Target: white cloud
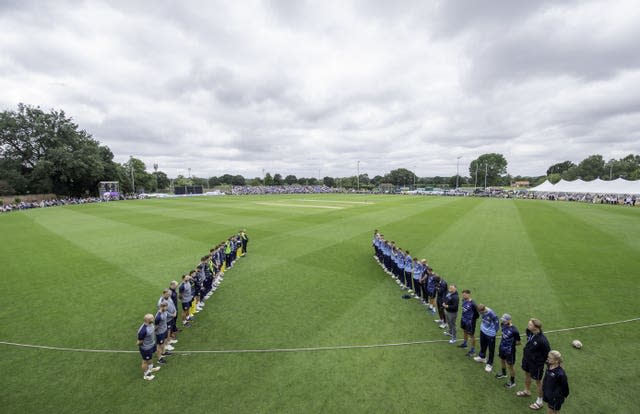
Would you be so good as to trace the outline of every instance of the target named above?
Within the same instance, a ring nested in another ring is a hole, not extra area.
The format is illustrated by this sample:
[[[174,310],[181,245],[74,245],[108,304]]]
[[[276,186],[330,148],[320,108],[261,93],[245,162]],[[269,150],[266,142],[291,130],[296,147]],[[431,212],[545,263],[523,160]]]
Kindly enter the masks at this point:
[[[638,152],[640,117],[640,60],[638,10],[632,1],[549,2],[505,1],[474,7],[467,2],[359,1],[299,2],[275,1],[174,3],[170,2],[67,2],[48,3],[22,2],[0,6],[0,109],[15,109],[18,102],[63,110],[97,139],[111,148],[119,162],[132,155],[173,175],[191,168],[194,175],[207,176],[228,173],[254,177],[266,172],[305,176],[354,174],[357,160],[370,177],[400,167],[415,169],[419,175],[453,175],[460,155],[460,171],[467,172],[469,162],[486,151],[505,154],[511,174],[540,175],[552,164],[569,158],[575,162],[597,152],[607,159]]]

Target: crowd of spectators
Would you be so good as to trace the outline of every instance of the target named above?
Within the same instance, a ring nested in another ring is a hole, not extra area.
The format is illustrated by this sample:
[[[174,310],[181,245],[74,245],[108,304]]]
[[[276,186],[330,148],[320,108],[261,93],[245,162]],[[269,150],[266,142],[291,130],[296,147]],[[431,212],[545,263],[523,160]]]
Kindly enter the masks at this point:
[[[342,188],[334,188],[323,185],[303,185],[296,184],[292,185],[266,186],[233,186],[231,191],[232,195],[250,195],[273,194],[304,194],[341,193],[346,191]]]
[[[636,195],[604,194],[576,193],[556,193],[532,192],[524,190],[512,191],[506,191],[494,189],[490,189],[486,191],[472,192],[459,191],[428,195],[455,196],[470,196],[504,198],[537,199],[556,201],[563,201],[632,206],[640,206],[640,201]],[[295,194],[313,194],[344,193],[349,192],[343,188],[335,188],[322,185],[296,185],[266,186],[232,186],[231,195]],[[11,203],[0,203],[0,213],[37,208],[82,204],[96,203],[109,201],[126,200],[141,198],[136,195],[121,195],[116,198],[84,197],[62,198],[55,198],[36,201],[15,201]]]
[[[54,198],[35,201],[15,201],[12,203],[4,203],[0,204],[0,213],[5,213],[15,211],[31,209],[71,205],[88,204],[124,200],[138,199],[139,197],[135,195],[121,195],[116,198],[84,197]]]
[[[636,195],[606,194],[576,193],[557,193],[535,192],[520,192],[514,193],[514,197],[518,198],[537,199],[556,201],[564,201],[581,202],[595,204],[603,204],[618,205],[635,206],[640,204]]]

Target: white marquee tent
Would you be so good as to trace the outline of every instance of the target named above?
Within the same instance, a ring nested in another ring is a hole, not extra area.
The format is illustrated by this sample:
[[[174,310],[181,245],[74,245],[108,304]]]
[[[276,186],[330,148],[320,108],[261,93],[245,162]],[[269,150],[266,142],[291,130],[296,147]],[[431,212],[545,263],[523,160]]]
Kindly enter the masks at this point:
[[[560,180],[557,184],[552,184],[547,180],[538,186],[528,190],[538,192],[561,193],[579,193],[602,194],[636,195],[640,195],[640,180],[632,181],[625,180],[621,178],[610,181],[604,181],[599,178],[591,181],[584,181],[580,179],[570,181]]]

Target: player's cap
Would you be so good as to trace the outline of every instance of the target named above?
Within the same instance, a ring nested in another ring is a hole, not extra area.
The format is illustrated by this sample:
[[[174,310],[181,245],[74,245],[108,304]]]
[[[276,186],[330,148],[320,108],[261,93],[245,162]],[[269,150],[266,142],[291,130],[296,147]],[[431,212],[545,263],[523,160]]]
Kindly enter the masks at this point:
[[[512,318],[510,314],[505,313],[505,314],[502,315],[501,320],[503,322],[507,322],[512,320]]]

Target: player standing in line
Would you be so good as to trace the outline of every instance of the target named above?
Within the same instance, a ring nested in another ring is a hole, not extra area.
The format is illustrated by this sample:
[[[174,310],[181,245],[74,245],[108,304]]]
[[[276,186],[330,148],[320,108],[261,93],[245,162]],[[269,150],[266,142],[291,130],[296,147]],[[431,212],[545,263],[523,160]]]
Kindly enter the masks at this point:
[[[516,346],[521,344],[520,343],[521,338],[518,329],[512,325],[512,320],[511,315],[505,313],[500,319],[502,332],[501,339],[499,346],[499,356],[501,360],[501,372],[496,374],[496,379],[508,378],[507,377],[506,369],[509,368],[510,379],[505,385],[506,388],[511,388],[515,387],[515,371],[514,366],[516,358]]]
[[[428,299],[429,307],[429,311],[433,314],[435,314],[437,309],[436,297],[437,283],[436,279],[438,275],[434,273],[432,267],[427,267],[427,272],[426,287]]]
[[[422,275],[424,271],[424,267],[421,261],[418,261],[417,258],[413,258],[412,265],[413,286],[414,290],[414,296],[415,298],[423,301],[422,294],[422,287],[420,281]]]
[[[495,342],[497,333],[499,326],[499,320],[495,312],[483,304],[479,304],[478,309],[481,319],[480,351],[479,355],[473,359],[477,362],[481,362],[486,363],[485,368],[485,372],[492,372],[495,350]]]
[[[161,301],[160,307],[155,316],[155,332],[157,348],[158,360],[159,364],[166,364],[165,356],[171,355],[170,351],[166,350],[165,347],[168,335],[167,316],[167,309],[168,303],[165,301]]]
[[[448,292],[448,288],[447,281],[443,278],[439,276],[436,276],[436,293],[437,295],[436,302],[439,319],[433,321],[439,324],[439,328],[443,329],[447,327],[445,320],[444,309],[443,304],[445,296]]]
[[[457,338],[456,325],[456,320],[458,311],[459,303],[459,297],[456,286],[453,284],[448,285],[448,291],[445,297],[443,302],[443,306],[445,313],[447,330],[445,333],[452,337],[449,341],[450,344],[455,344]]]
[[[242,256],[245,256],[247,252],[247,247],[249,240],[249,238],[246,232],[246,229],[243,229],[240,233],[242,244]]]
[[[171,346],[179,341],[175,337],[176,327],[177,309],[171,297],[171,289],[165,289],[162,294],[157,303],[157,308],[160,309],[161,304],[166,301],[167,305],[167,329],[168,334],[166,348],[167,350],[172,351],[174,346]]]
[[[413,282],[413,278],[412,274],[413,270],[413,259],[408,250],[405,250],[403,257],[402,266],[400,271],[404,273],[404,278],[405,286],[409,293],[413,293],[414,291],[412,283]]]
[[[553,414],[557,413],[560,409],[565,400],[569,395],[569,388],[567,376],[562,366],[563,361],[562,356],[558,351],[553,350],[549,352],[547,359],[548,368],[543,379],[543,401],[548,403],[548,413]]]
[[[170,297],[176,311],[176,315],[173,320],[170,329],[171,344],[177,343],[176,334],[179,330],[177,326],[178,298],[177,288],[178,288],[178,281],[172,281],[169,288],[170,292]]]
[[[531,396],[531,385],[532,379],[536,381],[537,393],[537,397],[536,401],[528,406],[532,409],[537,410],[543,407],[542,381],[545,362],[551,349],[549,343],[542,330],[542,321],[533,318],[528,321],[526,333],[527,341],[523,349],[522,368],[525,373],[525,386],[524,390],[519,391],[515,394],[520,397],[526,397]]]
[[[161,367],[154,367],[152,362],[153,354],[156,352],[157,348],[155,336],[155,329],[153,325],[154,317],[152,314],[146,314],[143,319],[143,323],[140,327],[137,333],[137,344],[139,347],[139,351],[142,357],[142,363],[143,379],[150,381],[156,377],[152,373],[159,371]]]
[[[186,274],[182,276],[182,281],[178,289],[178,297],[181,303],[182,309],[182,322],[183,326],[189,327],[190,310],[193,298],[191,285],[190,282],[190,276]]]
[[[469,339],[472,348],[465,354],[470,357],[474,356],[476,344],[475,332],[477,319],[479,318],[479,313],[477,309],[475,301],[472,299],[470,290],[466,289],[462,291],[463,300],[462,303],[462,313],[460,326],[464,333],[464,338],[463,343],[458,347],[463,348],[467,348]]]

